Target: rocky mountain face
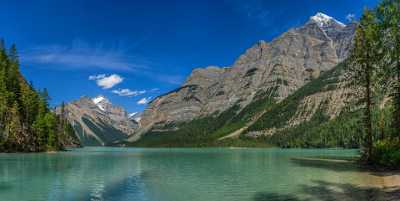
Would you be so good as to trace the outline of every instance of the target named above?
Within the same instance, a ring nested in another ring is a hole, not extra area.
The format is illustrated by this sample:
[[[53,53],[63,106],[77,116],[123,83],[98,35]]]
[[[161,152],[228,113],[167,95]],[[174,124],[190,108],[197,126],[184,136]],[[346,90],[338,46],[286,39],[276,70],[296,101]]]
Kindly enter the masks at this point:
[[[212,66],[204,68],[195,69],[180,88],[158,97],[151,102],[141,116],[140,122],[141,126],[137,133],[131,137],[129,141],[135,141],[143,134],[152,130],[161,128],[176,129],[169,126],[181,122],[188,122],[195,119],[221,113],[237,105],[240,111],[258,100],[259,94],[266,94],[278,103],[283,102],[290,96],[307,84],[319,78],[321,74],[331,70],[344,60],[347,56],[352,44],[352,40],[356,26],[354,23],[346,25],[322,13],[317,13],[303,26],[291,29],[270,42],[260,41],[250,48],[229,67],[220,67]],[[311,95],[302,99],[300,107],[306,111],[298,110],[288,124],[293,126],[309,118],[317,105],[328,99],[336,104],[329,111],[332,117],[340,111],[347,93],[338,88],[338,91],[327,91]],[[254,123],[262,114],[256,114],[259,116],[253,118]]]
[[[141,118],[142,112],[136,112],[132,113],[128,115],[129,119],[138,123],[139,125]]]
[[[122,107],[114,106],[108,99],[103,96],[98,96],[94,98],[82,97],[78,100],[65,105],[65,111],[67,118],[73,127],[78,137],[83,145],[102,145],[102,146],[113,143],[117,141],[125,139],[132,135],[138,127],[138,123],[130,118],[127,113]]]

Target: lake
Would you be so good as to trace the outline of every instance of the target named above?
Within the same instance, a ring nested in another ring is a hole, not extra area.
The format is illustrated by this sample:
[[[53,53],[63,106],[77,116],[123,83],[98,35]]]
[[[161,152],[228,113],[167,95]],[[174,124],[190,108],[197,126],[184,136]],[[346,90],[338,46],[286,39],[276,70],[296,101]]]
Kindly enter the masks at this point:
[[[95,201],[100,200],[123,201],[127,200],[138,201],[277,201],[291,200],[295,201],[310,200],[370,200],[371,195],[379,194],[380,190],[373,186],[379,184],[380,178],[358,168],[354,164],[339,160],[313,160],[309,158],[318,158],[353,157],[358,154],[358,150],[324,149],[256,149],[222,148],[187,149],[181,148],[169,149],[88,147],[90,148],[74,149],[67,152],[28,154],[0,154],[0,201],[11,201],[65,201]]]

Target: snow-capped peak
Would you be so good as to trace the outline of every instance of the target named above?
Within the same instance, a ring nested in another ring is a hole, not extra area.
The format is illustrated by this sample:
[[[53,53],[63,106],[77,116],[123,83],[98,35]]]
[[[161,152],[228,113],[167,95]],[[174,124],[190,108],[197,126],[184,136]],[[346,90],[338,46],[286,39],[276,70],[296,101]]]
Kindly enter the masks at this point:
[[[106,110],[105,107],[106,104],[110,104],[109,100],[103,96],[101,95],[98,96],[92,99],[93,102],[100,110],[104,111]]]
[[[92,99],[92,100],[94,104],[97,104],[106,99],[104,96],[99,95],[99,96],[96,97]]]
[[[128,115],[130,120],[131,119],[132,119],[136,121],[136,122],[140,122],[141,118],[141,116],[142,112],[135,112],[131,113]]]
[[[127,116],[130,118],[136,115],[138,112],[134,112],[132,113],[131,113]]]
[[[323,13],[319,12],[318,13],[310,18],[312,20],[317,23],[320,27],[324,27],[330,24],[331,21],[335,22],[341,26],[346,26],[343,23],[338,21],[332,17],[329,16]]]

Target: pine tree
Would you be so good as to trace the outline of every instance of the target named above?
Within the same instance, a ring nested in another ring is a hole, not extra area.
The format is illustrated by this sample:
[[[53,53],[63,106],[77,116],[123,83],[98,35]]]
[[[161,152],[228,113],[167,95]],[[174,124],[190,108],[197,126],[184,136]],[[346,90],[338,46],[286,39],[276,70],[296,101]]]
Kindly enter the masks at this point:
[[[387,81],[392,81],[392,91],[391,95],[393,99],[394,106],[392,126],[394,128],[396,137],[400,137],[400,26],[399,28],[400,20],[400,0],[385,0],[377,7],[377,18],[379,22],[381,31],[380,33],[381,37],[379,38],[383,43],[384,47],[383,50],[385,57],[382,61],[385,63],[386,70],[384,78]]]
[[[8,147],[9,147],[13,150],[22,150],[21,146],[26,141],[23,137],[23,131],[22,127],[21,122],[18,105],[15,101],[12,107],[11,106],[10,112],[8,116],[8,120],[6,122],[6,129],[7,137],[6,142]]]
[[[20,73],[19,66],[19,59],[15,44],[7,51],[3,40],[0,40],[0,151],[7,151],[11,152],[20,151],[35,151],[58,150],[63,148],[61,141],[64,135],[69,132],[70,126],[63,116],[59,117],[54,114],[49,108],[49,104],[50,98],[47,89],[40,91],[35,90],[32,84],[27,83]]]
[[[353,79],[355,88],[356,87],[363,97],[361,101],[363,105],[364,111],[363,123],[365,132],[364,139],[365,137],[366,160],[369,161],[372,155],[373,150],[372,111],[373,106],[374,108],[373,97],[373,90],[377,72],[377,66],[379,45],[378,40],[378,28],[375,22],[375,16],[373,12],[366,9],[356,30],[354,41],[354,46],[350,56],[350,73]]]
[[[47,112],[44,118],[46,134],[47,138],[47,145],[46,149],[49,150],[55,150],[58,146],[58,140],[57,129],[56,124],[57,126],[56,118],[54,114],[50,112]]]
[[[17,53],[15,45],[13,45],[9,52],[8,58],[6,62],[7,64],[6,72],[6,76],[7,80],[6,85],[9,92],[9,103],[13,103],[14,101],[18,101],[20,94],[20,78],[19,65]]]
[[[3,38],[1,38],[0,41],[0,51],[5,51],[6,47],[5,49],[5,42]]]
[[[17,51],[16,45],[14,44],[13,43],[11,47],[10,47],[8,55],[11,62],[17,64],[15,65],[19,65],[19,57]]]
[[[23,116],[23,117],[27,124],[32,124],[36,117],[38,105],[38,100],[37,93],[31,89],[30,85],[24,84],[22,85],[21,86],[21,96],[20,98],[22,106]]]

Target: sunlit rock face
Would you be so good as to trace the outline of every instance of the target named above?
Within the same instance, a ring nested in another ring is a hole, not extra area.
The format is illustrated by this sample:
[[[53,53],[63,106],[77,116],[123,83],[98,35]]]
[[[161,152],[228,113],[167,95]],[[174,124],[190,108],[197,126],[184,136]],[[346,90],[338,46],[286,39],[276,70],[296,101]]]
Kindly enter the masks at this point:
[[[82,97],[78,100],[65,105],[65,112],[67,117],[74,129],[78,137],[83,145],[107,145],[127,138],[134,133],[138,126],[137,122],[129,118],[127,112],[122,107],[114,106],[105,96],[98,96],[94,98]]]
[[[278,101],[282,100],[313,79],[319,77],[321,73],[331,69],[346,58],[350,49],[355,29],[355,24],[346,25],[322,13],[318,13],[309,19],[304,26],[291,29],[281,35],[270,42],[260,41],[247,50],[229,67],[211,67],[195,69],[180,88],[158,97],[151,102],[142,114],[140,122],[141,126],[138,135],[152,128],[172,123],[188,121],[195,118],[221,112],[237,104],[243,108],[252,101],[257,93],[262,92],[275,91],[274,98]],[[137,135],[130,140],[137,140]]]

